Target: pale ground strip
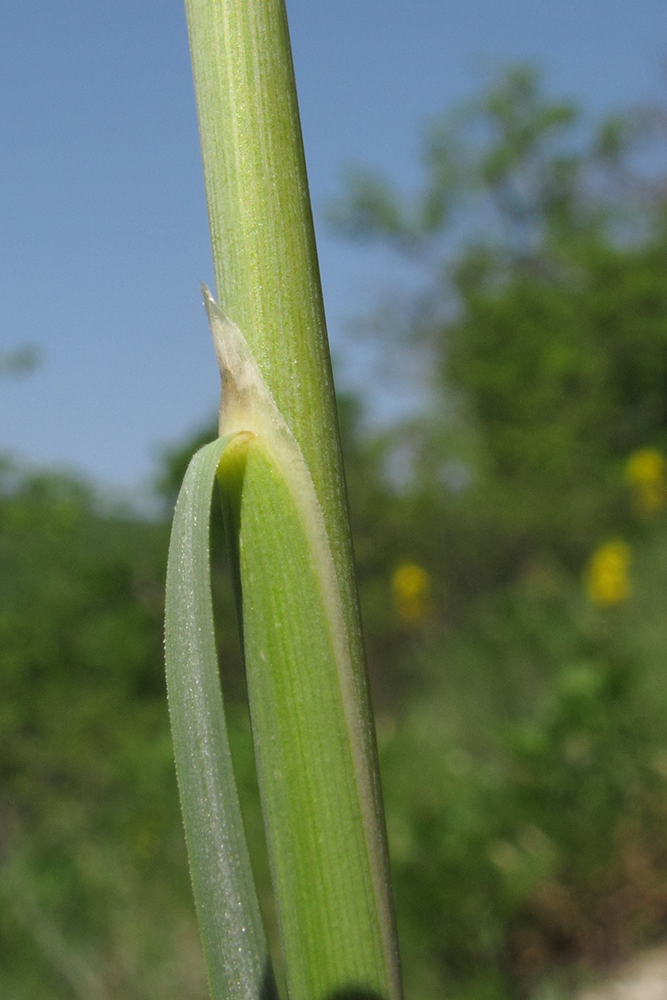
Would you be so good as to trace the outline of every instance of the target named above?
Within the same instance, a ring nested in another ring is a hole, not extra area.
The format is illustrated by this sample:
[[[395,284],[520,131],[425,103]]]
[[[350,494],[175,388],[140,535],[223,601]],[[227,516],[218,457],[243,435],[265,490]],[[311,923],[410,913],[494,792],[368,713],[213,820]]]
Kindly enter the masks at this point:
[[[577,1000],[667,1000],[667,947],[663,946],[644,953],[621,967],[613,977],[579,994]]]

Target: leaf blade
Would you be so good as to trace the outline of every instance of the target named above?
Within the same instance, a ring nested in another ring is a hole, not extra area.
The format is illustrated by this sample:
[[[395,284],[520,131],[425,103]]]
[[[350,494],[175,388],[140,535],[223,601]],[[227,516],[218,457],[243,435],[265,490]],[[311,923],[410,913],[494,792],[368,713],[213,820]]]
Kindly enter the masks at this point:
[[[168,561],[165,617],[165,655],[169,706],[178,782],[193,888],[213,1000],[265,1000],[276,995],[247,847],[227,736],[214,635],[210,584],[209,539],[211,495],[218,466],[230,439],[225,436],[201,448],[191,460],[178,499],[174,515]]]

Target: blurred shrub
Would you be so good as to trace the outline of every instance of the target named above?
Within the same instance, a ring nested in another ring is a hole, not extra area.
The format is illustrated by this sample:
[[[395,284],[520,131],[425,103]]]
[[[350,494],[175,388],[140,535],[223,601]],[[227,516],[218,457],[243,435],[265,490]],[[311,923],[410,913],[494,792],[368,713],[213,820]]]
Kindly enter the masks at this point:
[[[89,489],[59,476],[22,476],[5,465],[0,490],[0,658],[2,665],[0,792],[0,994],[20,1000],[39,998],[205,996],[178,813],[162,668],[162,591],[166,538],[165,525],[146,523],[101,507]]]

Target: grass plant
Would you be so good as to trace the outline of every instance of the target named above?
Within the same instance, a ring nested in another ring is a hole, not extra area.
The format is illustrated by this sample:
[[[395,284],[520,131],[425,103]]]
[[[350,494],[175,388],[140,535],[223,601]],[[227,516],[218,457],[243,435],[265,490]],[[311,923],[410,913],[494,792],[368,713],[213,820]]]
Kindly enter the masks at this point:
[[[252,877],[225,728],[213,633],[208,562],[208,529],[211,493],[216,475],[221,488],[229,549],[234,563],[257,770],[288,993],[292,1000],[396,1000],[401,992],[377,762],[354,583],[332,380],[284,3],[279,0],[186,0],[216,279],[228,318],[205,289],[205,301],[223,379],[219,439],[198,452],[188,469],[175,514],[168,571],[166,639],[168,689],[178,776],[194,890],[214,1000],[257,1000],[275,993]]]

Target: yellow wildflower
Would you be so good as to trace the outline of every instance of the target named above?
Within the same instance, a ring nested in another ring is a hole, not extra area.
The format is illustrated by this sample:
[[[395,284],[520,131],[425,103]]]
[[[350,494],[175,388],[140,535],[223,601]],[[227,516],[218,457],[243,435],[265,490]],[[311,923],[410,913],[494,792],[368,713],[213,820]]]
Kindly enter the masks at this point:
[[[664,507],[667,502],[667,459],[659,450],[651,448],[643,448],[634,452],[627,461],[625,469],[625,479],[633,489],[637,505],[644,513],[652,513]]]
[[[627,599],[630,593],[629,570],[631,555],[629,546],[621,540],[611,540],[599,546],[591,557],[585,572],[585,582],[589,600],[599,606],[607,606],[620,603]]]
[[[403,563],[397,567],[392,576],[392,588],[396,609],[400,618],[411,624],[419,624],[426,618],[430,609],[430,594],[431,578],[427,571],[415,563]]]

